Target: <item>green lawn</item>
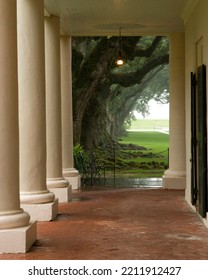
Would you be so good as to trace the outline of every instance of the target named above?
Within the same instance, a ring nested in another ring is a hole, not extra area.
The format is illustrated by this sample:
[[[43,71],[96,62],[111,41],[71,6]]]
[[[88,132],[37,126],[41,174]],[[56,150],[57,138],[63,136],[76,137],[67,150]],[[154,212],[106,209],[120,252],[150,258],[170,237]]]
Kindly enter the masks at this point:
[[[104,167],[105,165],[105,172],[106,178],[113,178],[115,174],[117,178],[158,178],[162,176],[167,168],[168,170],[168,158],[169,138],[169,134],[156,131],[144,131],[136,129],[133,131],[127,131],[127,135],[125,137],[121,137],[118,142],[114,145],[105,148],[96,149],[94,152],[99,162],[101,162]],[[142,120],[143,126],[144,128],[147,123],[152,123],[151,120]],[[167,121],[159,121],[161,126],[163,123],[163,127],[167,127]],[[76,168],[79,170],[79,167]],[[154,124],[156,123],[154,120]]]
[[[169,139],[169,135],[164,133],[151,131],[129,131],[127,136],[120,139],[120,143],[127,144],[135,144],[141,146],[145,148],[145,150],[140,150],[138,147],[138,150],[126,150],[118,153],[117,158],[118,167],[116,172],[118,177],[119,175],[120,177],[124,176],[141,178],[148,177],[161,177],[168,166],[168,155]],[[119,166],[124,162],[126,163],[126,167],[119,171]],[[122,153],[127,155],[122,157]],[[136,156],[132,157],[133,153]]]
[[[164,133],[151,131],[128,131],[128,135],[125,137],[121,138],[121,143],[126,143],[126,144],[130,143],[139,145],[151,150],[154,154],[155,153],[161,152],[168,149],[169,145],[169,135]]]
[[[130,130],[154,130],[158,131],[167,129],[169,126],[169,120],[153,119],[155,120],[149,119],[136,119],[138,120],[132,121],[131,125]]]

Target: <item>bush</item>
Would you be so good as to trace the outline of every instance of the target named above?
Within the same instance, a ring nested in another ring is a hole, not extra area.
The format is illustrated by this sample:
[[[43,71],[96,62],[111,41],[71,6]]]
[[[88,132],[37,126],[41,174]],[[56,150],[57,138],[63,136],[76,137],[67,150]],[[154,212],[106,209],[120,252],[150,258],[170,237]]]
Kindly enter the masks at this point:
[[[83,156],[84,156],[85,152],[83,147],[79,144],[75,144],[73,148],[74,165],[74,167],[78,170],[80,170],[80,157]]]

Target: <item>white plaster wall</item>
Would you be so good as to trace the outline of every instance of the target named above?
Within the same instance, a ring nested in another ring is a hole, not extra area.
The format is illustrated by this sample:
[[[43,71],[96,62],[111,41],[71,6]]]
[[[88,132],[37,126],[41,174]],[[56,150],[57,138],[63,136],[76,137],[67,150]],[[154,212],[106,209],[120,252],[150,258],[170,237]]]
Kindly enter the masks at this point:
[[[191,164],[190,160],[191,156],[191,112],[190,79],[190,73],[196,71],[196,44],[203,36],[203,64],[207,65],[208,59],[208,0],[200,0],[195,7],[185,24],[185,70],[185,79],[186,101],[185,99],[186,105],[186,162],[187,178],[186,195],[186,199],[191,205]]]

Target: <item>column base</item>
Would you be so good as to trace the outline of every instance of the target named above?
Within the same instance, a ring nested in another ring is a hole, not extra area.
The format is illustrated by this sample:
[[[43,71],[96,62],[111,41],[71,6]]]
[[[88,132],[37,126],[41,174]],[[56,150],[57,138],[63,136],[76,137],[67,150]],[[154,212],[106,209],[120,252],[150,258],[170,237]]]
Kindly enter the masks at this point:
[[[49,221],[54,220],[58,213],[58,199],[56,198],[53,202],[40,204],[21,204],[21,206],[25,211],[29,213],[30,216],[32,221]]]
[[[68,202],[71,200],[72,188],[70,184],[69,186],[69,181],[64,178],[52,178],[48,179],[47,180],[47,186],[50,191],[54,193],[55,197],[58,198],[59,203]]]
[[[53,202],[55,198],[55,195],[53,193],[46,189],[47,190],[35,192],[20,192],[20,200],[21,204],[41,204]]]
[[[24,209],[20,209],[13,212],[6,212],[2,213],[1,211],[0,220],[0,230],[3,229],[3,230],[6,229],[16,228],[28,226],[29,225],[30,217],[28,213],[24,211],[22,210]]]
[[[183,171],[172,170],[168,169],[169,170],[166,170],[162,178],[163,178],[163,182],[162,185],[164,189],[177,189],[177,190],[181,189],[185,189],[186,187],[186,173]]]
[[[1,239],[0,246],[0,253],[26,253],[34,243],[36,241],[37,237],[37,224],[38,223],[34,222],[25,227],[21,227],[17,228],[0,230],[0,241]]]
[[[206,218],[202,218],[202,222],[203,221],[205,226],[208,228],[208,211],[206,214]]]
[[[53,192],[56,198],[58,198],[59,203],[65,203],[71,201],[72,195],[72,187],[70,186],[63,188],[51,188],[51,192]]]
[[[72,187],[72,190],[78,190],[80,188],[81,184],[81,178],[79,172],[74,168],[65,168],[67,169],[63,169],[63,174],[64,178],[66,178],[68,180]]]

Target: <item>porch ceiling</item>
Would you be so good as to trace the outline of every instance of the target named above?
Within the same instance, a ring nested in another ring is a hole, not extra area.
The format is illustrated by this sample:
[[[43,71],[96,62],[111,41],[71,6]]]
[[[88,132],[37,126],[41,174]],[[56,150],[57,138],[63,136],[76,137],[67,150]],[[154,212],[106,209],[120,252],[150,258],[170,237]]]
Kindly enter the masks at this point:
[[[45,4],[46,14],[60,16],[61,20],[61,33],[64,34],[74,36],[107,36],[118,35],[119,26],[122,28],[122,35],[133,36],[148,34],[167,34],[173,32],[181,32],[184,28],[183,22],[181,15],[186,5],[191,0],[45,0]]]

